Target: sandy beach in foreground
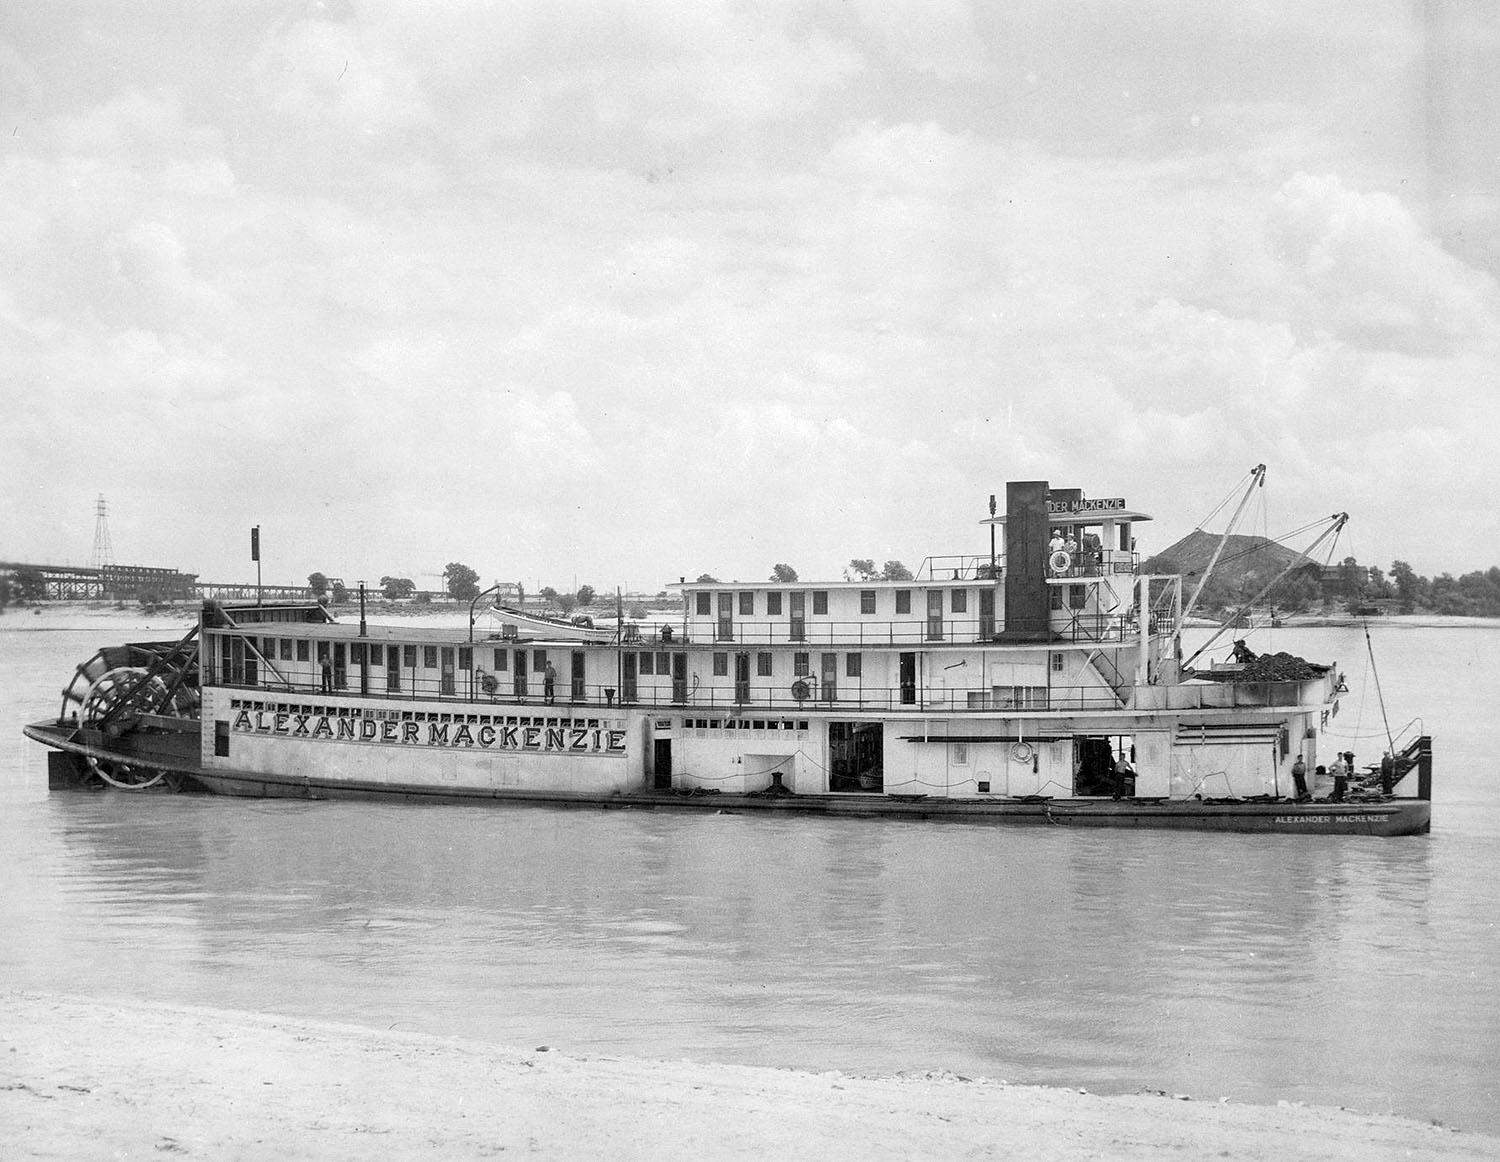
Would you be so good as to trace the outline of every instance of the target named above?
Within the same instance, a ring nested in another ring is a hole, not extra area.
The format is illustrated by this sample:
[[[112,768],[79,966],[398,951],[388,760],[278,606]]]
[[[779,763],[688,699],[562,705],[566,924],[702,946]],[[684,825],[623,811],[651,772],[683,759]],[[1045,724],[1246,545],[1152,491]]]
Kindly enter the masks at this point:
[[[113,1003],[35,992],[0,994],[0,1116],[7,1158],[62,1159],[196,1157],[216,1159],[444,1159],[504,1156],[549,1159],[895,1158],[1158,1159],[1165,1156],[1236,1159],[1493,1159],[1500,1156],[1500,1138],[1464,1133],[1394,1117],[1289,1105],[1263,1107],[1181,1100],[1154,1094],[1107,1097],[942,1074],[874,1078],[762,1068],[563,1054],[544,1046],[514,1049],[455,1039],[173,1005]]]

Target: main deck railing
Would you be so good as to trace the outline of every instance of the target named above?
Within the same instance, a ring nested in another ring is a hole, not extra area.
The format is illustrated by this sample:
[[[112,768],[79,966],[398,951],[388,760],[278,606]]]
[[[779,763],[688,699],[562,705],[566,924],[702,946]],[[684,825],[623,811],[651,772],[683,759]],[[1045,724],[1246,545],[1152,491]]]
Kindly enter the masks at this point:
[[[632,690],[628,681],[576,684],[559,676],[549,704],[540,675],[530,675],[518,688],[512,676],[478,670],[428,678],[403,670],[399,690],[372,675],[366,680],[351,669],[336,677],[331,690],[324,691],[321,681],[233,681],[209,668],[204,685],[251,691],[262,695],[316,702],[320,696],[361,697],[391,701],[417,701],[488,707],[553,705],[583,708],[658,708],[677,711],[696,710],[735,714],[767,712],[781,714],[811,711],[971,714],[1025,714],[1135,710],[1146,711],[1212,709],[1235,707],[1306,707],[1320,704],[1322,682],[1218,683],[1125,687],[1118,696],[1107,687],[1060,687],[925,688],[913,685],[879,687],[850,680],[828,685],[808,676],[785,683],[756,683],[728,686],[636,682]],[[803,697],[794,692],[800,683]]]

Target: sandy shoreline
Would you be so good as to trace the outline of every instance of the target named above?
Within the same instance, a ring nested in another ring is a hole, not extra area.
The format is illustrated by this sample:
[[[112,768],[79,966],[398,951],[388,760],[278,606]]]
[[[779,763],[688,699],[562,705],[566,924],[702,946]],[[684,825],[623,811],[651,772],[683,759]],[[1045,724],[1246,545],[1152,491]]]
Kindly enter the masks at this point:
[[[103,1002],[46,993],[0,993],[0,1113],[8,1158],[55,1159],[163,1157],[315,1159],[520,1157],[553,1159],[993,1157],[1037,1159],[1203,1157],[1234,1159],[1491,1159],[1500,1156],[1500,1138],[1457,1132],[1396,1117],[1290,1105],[1264,1107],[1183,1101],[1155,1095],[1105,1097],[947,1075],[883,1078],[600,1056],[566,1056],[539,1045],[522,1051],[462,1040],[173,1005]]]

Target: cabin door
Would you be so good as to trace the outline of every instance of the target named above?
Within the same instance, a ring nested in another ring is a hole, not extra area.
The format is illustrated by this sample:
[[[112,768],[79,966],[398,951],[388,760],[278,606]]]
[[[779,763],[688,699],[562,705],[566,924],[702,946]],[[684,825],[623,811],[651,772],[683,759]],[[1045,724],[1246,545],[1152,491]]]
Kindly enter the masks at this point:
[[[672,699],[674,703],[686,703],[688,694],[687,671],[687,653],[673,653],[672,658]]]
[[[930,589],[927,594],[926,639],[932,641],[938,641],[943,639],[943,589]]]
[[[984,588],[979,591],[979,635],[982,640],[992,640],[995,635],[995,590],[991,588]]]
[[[735,703],[744,704],[750,701],[750,656],[748,652],[740,652],[735,655],[735,669],[734,673],[735,689]]]
[[[583,701],[585,694],[585,651],[577,650],[571,652],[571,681],[570,690],[571,698],[575,701]]]
[[[622,701],[628,703],[634,703],[638,696],[638,654],[634,651],[626,651],[622,656],[621,680],[622,684]]]
[[[904,652],[899,655],[899,667],[900,703],[904,705],[911,705],[916,703],[916,654],[912,652]]]
[[[653,788],[660,790],[670,790],[672,785],[672,740],[668,738],[659,738],[654,740],[653,759]]]
[[[528,651],[524,649],[518,649],[514,651],[513,686],[513,693],[517,699],[524,699],[527,695],[527,671]]]

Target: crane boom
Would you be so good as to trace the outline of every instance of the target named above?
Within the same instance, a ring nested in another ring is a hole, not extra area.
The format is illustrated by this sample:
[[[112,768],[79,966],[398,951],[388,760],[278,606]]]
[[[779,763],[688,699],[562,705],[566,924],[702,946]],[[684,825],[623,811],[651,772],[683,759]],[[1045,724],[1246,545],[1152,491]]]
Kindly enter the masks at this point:
[[[1190,615],[1225,548],[1229,537],[1238,523],[1255,489],[1263,485],[1266,471],[1265,464],[1258,464],[1251,471],[1251,480],[1236,510],[1222,535],[1209,564],[1180,616],[1185,619]]]

